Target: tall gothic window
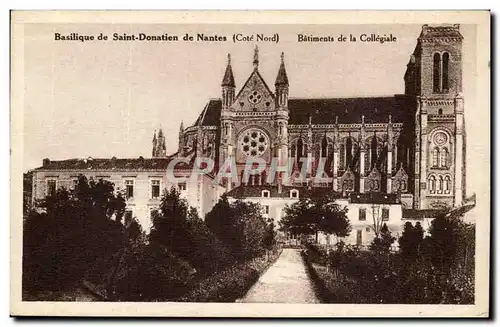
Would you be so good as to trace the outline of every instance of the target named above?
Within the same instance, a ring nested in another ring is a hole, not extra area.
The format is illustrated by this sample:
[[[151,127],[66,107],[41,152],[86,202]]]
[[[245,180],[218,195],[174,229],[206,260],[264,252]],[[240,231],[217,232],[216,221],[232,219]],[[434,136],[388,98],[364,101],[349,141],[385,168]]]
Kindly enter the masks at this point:
[[[321,156],[322,158],[326,158],[328,154],[327,153],[328,143],[326,137],[327,136],[323,137],[321,145]]]
[[[375,167],[377,159],[377,137],[373,135],[370,148],[371,156],[371,163],[370,168],[371,170],[374,166]]]
[[[440,92],[441,88],[440,84],[441,78],[441,68],[440,70],[441,60],[440,55],[439,53],[435,53],[433,57],[433,89],[434,93],[436,93]]]
[[[447,148],[443,148],[440,153],[440,167],[447,167],[448,156],[448,152]]]
[[[294,158],[296,157],[296,147],[295,143],[292,143],[291,148],[291,157]]]
[[[296,156],[297,160],[301,160],[300,159],[303,155],[303,142],[301,138],[299,138],[297,142]]]
[[[352,146],[353,146],[351,137],[348,137],[346,141],[346,163],[345,165],[346,167],[351,165],[353,156]]]
[[[447,92],[449,87],[449,53],[444,53],[442,59],[442,90],[445,92]]]
[[[438,167],[439,159],[439,149],[437,147],[433,149],[432,156],[432,166],[434,167]]]

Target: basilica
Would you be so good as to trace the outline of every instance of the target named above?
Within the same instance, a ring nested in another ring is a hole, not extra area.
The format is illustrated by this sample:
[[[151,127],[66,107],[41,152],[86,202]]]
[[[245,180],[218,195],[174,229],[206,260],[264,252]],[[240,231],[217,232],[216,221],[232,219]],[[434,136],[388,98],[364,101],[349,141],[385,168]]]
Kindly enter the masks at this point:
[[[199,156],[213,158],[219,165],[228,158],[234,158],[240,177],[248,157],[260,157],[270,164],[272,158],[293,158],[292,176],[298,176],[304,157],[308,165],[306,181],[290,179],[289,186],[325,187],[342,194],[358,193],[396,194],[405,208],[420,209],[450,208],[461,204],[465,195],[465,135],[463,111],[461,46],[462,40],[458,25],[430,27],[424,24],[414,51],[410,56],[404,79],[405,87],[404,94],[381,97],[335,98],[294,98],[289,89],[293,81],[288,79],[285,55],[281,53],[281,62],[277,70],[274,89],[270,88],[259,72],[259,55],[257,47],[254,52],[253,71],[241,88],[235,85],[230,54],[221,85],[221,98],[209,100],[194,124],[186,128],[180,126],[178,156]],[[267,185],[269,169],[245,182],[241,178],[224,181],[227,191],[238,187],[261,186]],[[326,163],[324,171],[330,178],[328,183],[315,183],[314,177],[321,160]],[[270,186],[283,183],[278,175]]]
[[[118,159],[72,159],[60,161],[44,160],[44,165],[33,172],[33,197],[40,198],[65,184],[71,185],[78,173],[109,180],[127,192],[127,216],[136,216],[147,226],[150,211],[159,205],[160,190],[171,186],[166,173],[169,162],[183,157],[184,163],[175,167],[177,175],[189,175],[197,158],[211,158],[215,164],[212,171],[176,184],[203,219],[223,193],[232,199],[242,199],[262,203],[265,216],[279,220],[286,204],[292,203],[312,189],[321,188],[337,194],[339,200],[349,207],[349,215],[355,231],[353,242],[366,243],[366,215],[379,215],[390,224],[401,227],[404,219],[413,220],[433,218],[438,211],[460,207],[465,199],[465,159],[466,137],[464,122],[464,100],[462,94],[462,36],[457,25],[430,26],[424,25],[408,61],[402,94],[378,97],[322,98],[293,98],[293,81],[287,74],[287,61],[294,59],[277,54],[276,78],[272,89],[259,72],[259,49],[255,48],[253,56],[253,71],[242,86],[236,86],[229,54],[221,83],[220,98],[208,100],[195,122],[187,128],[181,124],[178,134],[178,150],[172,154],[167,154],[164,131],[154,132],[152,158]],[[249,158],[259,158],[267,163],[265,170],[243,179],[245,164]],[[236,174],[214,184],[216,172],[228,159],[236,164]],[[270,171],[271,161],[276,158],[287,165],[291,178],[283,178],[283,171]],[[305,164],[305,178],[298,178]],[[316,179],[318,173],[325,175],[325,179]]]

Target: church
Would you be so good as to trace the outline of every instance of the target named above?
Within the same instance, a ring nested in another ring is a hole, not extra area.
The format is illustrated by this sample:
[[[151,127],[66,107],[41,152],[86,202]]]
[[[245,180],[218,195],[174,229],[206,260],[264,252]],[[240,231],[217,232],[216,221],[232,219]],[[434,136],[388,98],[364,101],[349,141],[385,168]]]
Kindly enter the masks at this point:
[[[44,165],[33,172],[33,196],[37,199],[74,178],[77,173],[108,179],[131,193],[129,204],[134,216],[146,215],[158,205],[159,191],[172,183],[166,177],[167,163],[182,157],[186,162],[175,167],[176,174],[189,174],[197,158],[211,158],[215,164],[212,171],[176,186],[185,192],[189,203],[197,209],[202,219],[224,192],[232,199],[245,199],[263,203],[265,214],[278,221],[284,205],[295,201],[312,188],[322,188],[338,195],[339,200],[353,208],[351,220],[362,221],[363,210],[374,210],[374,206],[382,206],[381,214],[385,220],[395,219],[394,225],[403,226],[402,219],[432,218],[437,211],[460,207],[466,198],[465,175],[466,136],[464,122],[464,100],[462,94],[462,36],[457,25],[429,26],[424,24],[414,50],[410,55],[404,79],[404,93],[381,97],[331,98],[293,98],[293,81],[287,75],[287,60],[294,60],[283,53],[276,55],[278,63],[273,88],[259,74],[259,49],[255,48],[253,56],[253,71],[242,86],[236,86],[229,54],[222,80],[220,98],[209,100],[192,126],[185,127],[180,124],[177,153],[167,154],[164,131],[154,132],[152,158],[126,159],[74,159],[59,161],[44,160]],[[228,177],[214,184],[215,174],[227,159],[235,163],[237,178]],[[258,158],[266,162],[266,169],[244,179],[244,167],[249,158]],[[275,157],[280,162],[286,161],[291,178],[283,178],[283,172],[269,170]],[[326,179],[315,179],[317,174],[325,175]]]
[[[239,91],[235,85],[230,55],[221,85],[221,99],[210,99],[192,127],[180,127],[178,155],[210,157],[219,165],[229,157],[234,157],[240,177],[248,157],[262,157],[269,165],[272,158],[293,158],[292,177],[300,172],[301,158],[307,158],[308,168],[306,181],[300,180],[296,186],[327,187],[342,194],[363,193],[397,194],[405,208],[420,209],[450,208],[461,204],[465,195],[465,136],[462,89],[461,36],[458,25],[431,27],[424,24],[415,49],[410,56],[404,78],[405,94],[382,97],[338,98],[295,98],[288,93],[291,82],[287,77],[285,55],[281,53],[281,62],[277,71],[273,91],[259,73],[259,55],[256,47],[253,62],[254,70]],[[241,179],[226,181],[228,190],[241,187],[266,185],[268,170],[244,183]],[[331,178],[329,183],[315,184],[313,178],[322,159],[325,164],[325,173]],[[275,184],[281,183],[278,177]]]

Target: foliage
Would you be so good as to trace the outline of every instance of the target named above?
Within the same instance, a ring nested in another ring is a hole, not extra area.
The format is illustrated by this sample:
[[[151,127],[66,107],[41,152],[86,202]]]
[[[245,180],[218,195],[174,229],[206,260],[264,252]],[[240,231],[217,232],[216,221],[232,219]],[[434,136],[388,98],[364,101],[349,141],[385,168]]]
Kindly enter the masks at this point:
[[[242,261],[250,259],[261,254],[268,249],[274,244],[274,228],[271,222],[265,220],[261,213],[262,209],[260,205],[252,202],[235,201],[234,203],[229,203],[227,197],[223,196],[210,212],[206,215],[206,223],[209,229],[229,248],[236,259]]]
[[[270,255],[265,255],[259,256],[245,262],[237,263],[206,277],[201,280],[196,282],[192,288],[185,294],[175,301],[190,302],[234,302],[238,299],[243,297],[252,285],[256,282],[263,271],[277,260],[281,252],[276,248],[270,249]]]
[[[474,225],[467,224],[458,219],[439,217],[433,220],[427,237],[423,239],[423,231],[420,225],[412,226],[406,224],[400,240],[401,246],[399,253],[393,253],[387,250],[393,241],[393,236],[382,226],[379,241],[370,246],[370,251],[364,251],[355,246],[350,246],[340,242],[327,254],[318,247],[307,246],[305,252],[310,268],[314,270],[313,277],[320,280],[315,282],[321,286],[325,302],[344,303],[403,303],[426,304],[474,304],[474,268],[475,230]]]
[[[193,277],[193,270],[187,261],[183,260],[170,251],[165,246],[158,244],[149,244],[145,242],[137,242],[129,247],[120,255],[120,259],[114,275],[113,282],[110,286],[108,292],[108,299],[112,300],[129,301],[163,301],[170,300],[186,292],[190,281]]]
[[[347,209],[340,207],[328,193],[318,193],[301,199],[290,206],[285,206],[285,215],[279,222],[281,230],[290,232],[294,234],[304,234],[308,235],[315,234],[317,240],[318,232],[323,232],[329,234],[333,234],[339,237],[344,237],[350,234],[351,228],[347,215]]]
[[[86,271],[99,257],[111,255],[123,247],[127,240],[127,234],[123,226],[119,221],[123,215],[125,207],[124,199],[119,195],[115,195],[113,184],[101,180],[97,182],[80,175],[77,185],[73,190],[60,189],[53,195],[47,196],[40,204],[39,211],[31,211],[24,224],[23,233],[23,286],[25,291],[62,290],[81,280],[84,276]]]
[[[392,236],[392,235],[386,224],[384,223],[381,228],[379,234],[375,237],[370,245],[370,250],[375,252],[378,253],[389,253],[392,245],[394,242],[396,238]]]
[[[220,242],[199,217],[196,209],[188,206],[187,201],[180,197],[180,193],[177,189],[172,187],[170,190],[165,191],[161,199],[160,210],[152,214],[152,227],[149,237],[152,244],[165,247],[171,252],[191,264],[199,273],[203,274],[208,273],[226,265],[231,261],[228,249]]]
[[[411,222],[405,222],[404,229],[399,241],[400,252],[402,257],[403,258],[408,261],[414,261],[418,258],[419,249],[423,239],[424,231],[419,221],[414,227]]]

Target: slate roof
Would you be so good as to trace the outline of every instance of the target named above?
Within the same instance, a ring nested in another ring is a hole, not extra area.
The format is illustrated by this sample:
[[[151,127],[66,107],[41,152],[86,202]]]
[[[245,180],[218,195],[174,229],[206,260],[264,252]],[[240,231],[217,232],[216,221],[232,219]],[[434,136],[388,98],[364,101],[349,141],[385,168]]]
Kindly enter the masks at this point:
[[[425,38],[446,37],[450,37],[463,39],[463,37],[460,33],[459,31],[459,27],[456,23],[455,25],[443,26],[444,25],[438,26],[423,25],[421,33],[419,37],[420,38]]]
[[[59,160],[55,161],[46,159],[44,161],[44,165],[34,170],[124,170],[128,171],[145,170],[166,170],[170,162],[172,157],[168,157],[166,158],[96,158]],[[187,169],[193,166],[191,161],[189,164],[181,163],[176,164],[175,169]]]
[[[202,121],[203,126],[220,126],[220,118],[222,106],[222,102],[221,99],[211,99],[206,106],[203,111],[195,122],[194,126],[197,126]]]
[[[362,114],[365,118],[365,123],[387,123],[390,114],[393,122],[403,122],[411,120],[411,111],[405,103],[405,97],[391,96],[388,97],[343,98],[317,98],[305,99],[291,98],[288,103],[290,119],[288,123],[298,125],[302,124],[305,125],[309,123],[309,115],[313,124],[333,124],[338,116],[338,123],[343,124],[360,123]],[[205,108],[198,118],[195,124],[196,126],[201,120],[203,126],[219,126],[222,103],[220,99],[212,99],[207,104]]]
[[[312,124],[322,124],[335,123],[336,116],[338,118],[338,123],[342,124],[361,123],[361,116],[364,115],[365,123],[387,123],[391,114],[392,122],[403,122],[410,112],[404,104],[403,98],[391,96],[389,97],[339,98],[309,99],[290,99],[288,104],[290,117],[289,124],[308,124],[310,115],[312,120]]]

